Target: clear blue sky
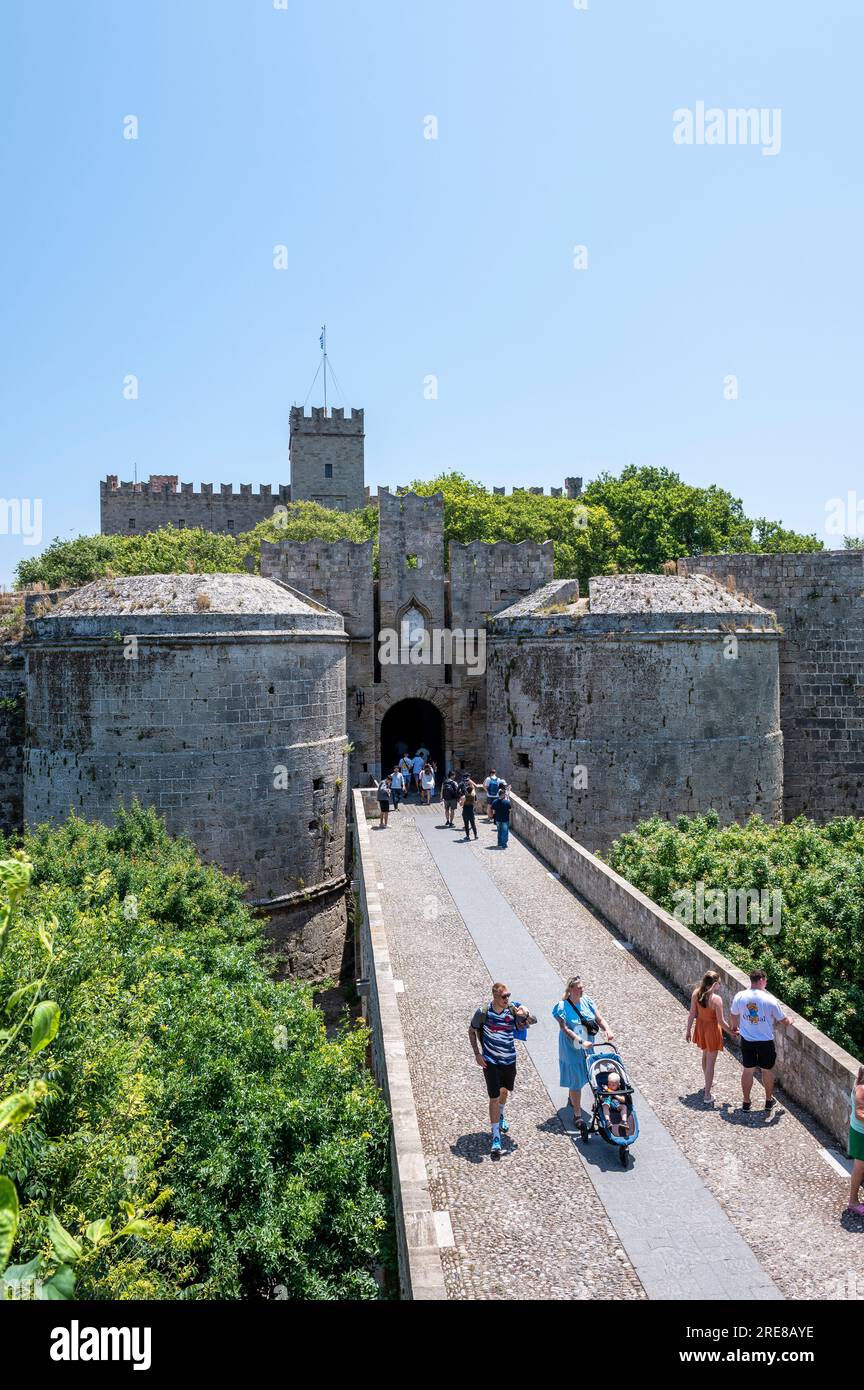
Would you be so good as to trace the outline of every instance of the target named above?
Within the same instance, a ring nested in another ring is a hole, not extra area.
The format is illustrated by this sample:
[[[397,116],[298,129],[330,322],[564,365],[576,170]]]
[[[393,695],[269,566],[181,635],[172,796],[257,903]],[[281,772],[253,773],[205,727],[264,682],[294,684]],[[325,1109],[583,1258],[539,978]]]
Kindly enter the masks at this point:
[[[582,12],[569,0],[288,0],[284,11],[268,0],[55,0],[4,7],[0,70],[4,370],[0,387],[0,497],[42,498],[44,540],[98,530],[98,482],[107,473],[175,472],[192,482],[287,482],[288,406],[304,400],[316,367],[322,321],[347,405],[366,406],[368,483],[395,485],[451,467],[489,484],[548,485],[634,462],[670,466],[694,483],[720,482],[742,497],[748,511],[822,534],[827,500],[864,484],[861,463],[862,188],[860,74],[864,21],[862,0],[591,0]],[[672,143],[674,109],[706,106],[781,108],[782,150]],[[32,548],[0,534],[0,583]],[[123,400],[125,374],[140,377],[140,399]],[[140,139],[123,140],[124,116],[139,117]],[[588,246],[588,270],[573,270],[573,245]],[[288,270],[273,269],[273,245],[288,246]],[[438,375],[439,399],[423,399],[426,374]],[[739,399],[723,399],[726,375],[738,375]],[[424,116],[438,118],[439,139],[424,140]]]

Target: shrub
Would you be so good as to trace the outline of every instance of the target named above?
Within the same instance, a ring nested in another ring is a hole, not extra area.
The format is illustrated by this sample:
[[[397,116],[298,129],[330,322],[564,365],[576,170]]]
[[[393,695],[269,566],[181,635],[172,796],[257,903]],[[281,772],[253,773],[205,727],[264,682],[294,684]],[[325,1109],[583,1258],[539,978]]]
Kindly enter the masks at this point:
[[[681,817],[675,825],[654,816],[614,842],[609,855],[610,866],[671,913],[676,909],[675,891],[703,882],[706,889],[778,889],[782,895],[782,922],[778,935],[767,935],[760,924],[692,925],[692,929],[744,970],[765,966],[771,990],[841,1046],[858,1056],[864,1055],[864,819],[843,816],[821,827],[802,816],[787,825],[773,826],[754,816],[744,825],[721,826],[715,812],[701,817]]]
[[[381,1260],[387,1233],[387,1115],[366,1065],[366,1026],[345,1026],[331,1042],[308,986],[272,979],[261,926],[250,916],[238,881],[201,864],[191,844],[170,838],[156,814],[134,807],[109,828],[71,819],[58,829],[41,827],[23,841],[35,869],[25,912],[0,964],[0,1000],[30,979],[40,920],[56,918],[51,988],[63,1022],[46,1061],[19,1055],[14,1090],[43,1075],[49,1090],[32,1121],[9,1144],[3,1168],[17,1184],[22,1206],[16,1258],[28,1262],[41,1248],[44,1212],[51,1208],[78,1240],[91,1219],[129,1205],[154,1222],[146,1233],[86,1248],[77,1267],[77,1298],[375,1298],[378,1290],[371,1269]]]

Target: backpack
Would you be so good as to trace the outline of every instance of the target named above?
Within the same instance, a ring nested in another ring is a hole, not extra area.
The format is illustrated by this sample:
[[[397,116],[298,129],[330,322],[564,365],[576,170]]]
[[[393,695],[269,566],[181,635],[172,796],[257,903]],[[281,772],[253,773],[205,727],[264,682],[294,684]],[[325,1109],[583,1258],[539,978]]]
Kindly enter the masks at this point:
[[[464,798],[465,804],[469,806],[474,806],[476,803],[476,788],[469,788],[465,784],[461,790]]]
[[[459,793],[459,788],[454,778],[449,778],[445,780],[442,789],[442,794],[445,799],[454,800],[458,799]]]
[[[535,1022],[537,1021],[529,1014],[528,1019],[524,1020],[522,1026],[517,1025],[514,1030],[514,1038],[522,1040],[527,1040],[527,1026],[528,1020]],[[508,1003],[507,1010],[516,1023],[516,1009],[521,1006],[520,1001]],[[481,1029],[486,1025],[490,1007],[488,1004],[480,1009],[481,1021]]]
[[[488,787],[487,788],[487,796],[490,801],[497,796],[499,785],[500,787],[500,779],[496,778],[490,778]]]

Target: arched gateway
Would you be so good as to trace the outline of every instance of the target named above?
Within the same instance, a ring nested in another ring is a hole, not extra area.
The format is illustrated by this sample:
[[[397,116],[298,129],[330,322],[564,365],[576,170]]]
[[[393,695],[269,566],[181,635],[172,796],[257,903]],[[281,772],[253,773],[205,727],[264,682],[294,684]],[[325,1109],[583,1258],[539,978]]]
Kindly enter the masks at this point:
[[[445,771],[445,745],[444,724],[442,714],[434,704],[427,700],[411,698],[398,701],[387,710],[381,722],[380,747],[382,776],[390,771],[401,755],[406,752],[412,757],[419,747],[428,748],[430,758],[437,763],[439,782]]]

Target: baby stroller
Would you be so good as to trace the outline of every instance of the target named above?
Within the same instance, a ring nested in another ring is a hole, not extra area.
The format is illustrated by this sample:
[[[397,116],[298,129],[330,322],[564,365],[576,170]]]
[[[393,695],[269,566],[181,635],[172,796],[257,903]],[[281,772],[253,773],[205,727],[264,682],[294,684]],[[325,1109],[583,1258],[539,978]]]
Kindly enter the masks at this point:
[[[580,1120],[580,1131],[583,1142],[587,1143],[595,1129],[605,1141],[618,1149],[620,1163],[624,1167],[628,1166],[629,1148],[639,1136],[638,1120],[633,1103],[633,1089],[627,1070],[615,1048],[607,1043],[591,1043],[591,1049],[603,1048],[602,1052],[590,1052],[587,1063],[588,1081],[594,1099],[590,1123]],[[618,1137],[612,1133],[603,1110],[604,1101],[608,1105],[610,1094],[625,1101],[634,1123],[633,1133]],[[613,1071],[618,1073],[621,1079],[621,1086],[613,1093],[609,1092],[606,1085],[607,1079]]]

